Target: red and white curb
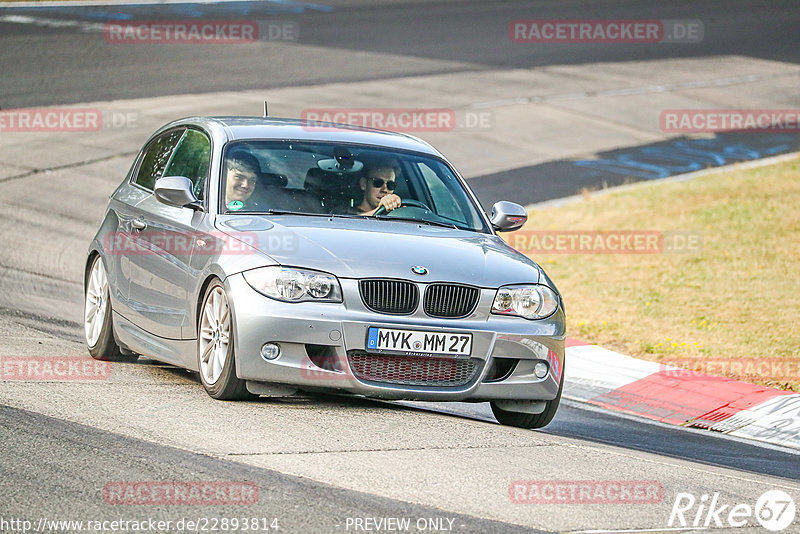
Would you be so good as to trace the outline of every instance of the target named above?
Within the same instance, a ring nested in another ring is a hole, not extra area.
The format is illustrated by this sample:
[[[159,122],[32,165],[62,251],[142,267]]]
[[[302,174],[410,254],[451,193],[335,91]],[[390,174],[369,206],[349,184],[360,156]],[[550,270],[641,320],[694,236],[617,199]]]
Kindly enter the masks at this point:
[[[565,397],[609,409],[676,425],[708,429],[747,439],[757,440],[779,445],[800,448],[800,394],[685,370],[652,362],[640,360],[599,347],[568,339],[566,351]]]

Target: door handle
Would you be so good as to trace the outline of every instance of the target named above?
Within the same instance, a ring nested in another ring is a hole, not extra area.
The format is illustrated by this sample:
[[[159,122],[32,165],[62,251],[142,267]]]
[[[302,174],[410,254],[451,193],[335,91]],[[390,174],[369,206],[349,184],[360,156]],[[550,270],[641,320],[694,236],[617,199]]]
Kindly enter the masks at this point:
[[[139,231],[144,230],[147,226],[146,222],[144,220],[140,219],[135,219],[131,221],[131,227],[135,230]]]

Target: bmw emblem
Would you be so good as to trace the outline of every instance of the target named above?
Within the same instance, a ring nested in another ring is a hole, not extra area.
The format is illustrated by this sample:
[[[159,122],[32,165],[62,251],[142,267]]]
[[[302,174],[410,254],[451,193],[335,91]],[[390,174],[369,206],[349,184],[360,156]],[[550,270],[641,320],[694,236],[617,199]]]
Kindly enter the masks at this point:
[[[428,274],[428,269],[422,266],[412,266],[411,271],[415,274],[420,275],[424,275]]]

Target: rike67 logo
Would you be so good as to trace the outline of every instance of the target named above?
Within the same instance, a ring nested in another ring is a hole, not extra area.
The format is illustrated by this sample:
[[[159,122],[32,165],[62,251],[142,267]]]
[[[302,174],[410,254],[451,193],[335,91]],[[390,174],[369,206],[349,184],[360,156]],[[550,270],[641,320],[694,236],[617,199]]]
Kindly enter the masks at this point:
[[[751,519],[754,518],[764,528],[771,531],[780,531],[786,529],[794,520],[796,513],[795,503],[791,496],[780,490],[769,490],[760,496],[753,507],[749,504],[743,503],[737,504],[725,503],[718,493],[701,495],[699,499],[690,493],[677,493],[668,522],[668,527],[689,527],[705,529],[711,527],[743,527],[749,524],[752,525]]]

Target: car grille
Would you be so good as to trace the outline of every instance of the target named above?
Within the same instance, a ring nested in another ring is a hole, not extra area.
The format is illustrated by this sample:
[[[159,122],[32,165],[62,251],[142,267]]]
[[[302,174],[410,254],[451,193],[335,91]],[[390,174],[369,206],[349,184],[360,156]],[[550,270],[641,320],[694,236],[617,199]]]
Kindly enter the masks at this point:
[[[364,381],[413,386],[423,386],[456,387],[466,385],[474,379],[479,369],[480,360],[447,358],[408,356],[382,355],[374,355],[359,351],[350,351],[347,356],[355,378]]]
[[[426,289],[423,304],[425,313],[430,316],[446,318],[458,318],[467,316],[474,310],[477,304],[480,293],[479,289],[473,287],[455,284],[432,284]]]
[[[411,314],[416,310],[419,300],[419,292],[417,286],[411,282],[379,279],[380,280],[361,280],[359,286],[362,299],[367,308],[375,312],[391,314]]]

